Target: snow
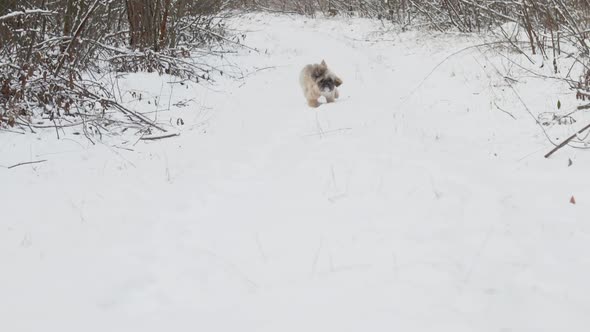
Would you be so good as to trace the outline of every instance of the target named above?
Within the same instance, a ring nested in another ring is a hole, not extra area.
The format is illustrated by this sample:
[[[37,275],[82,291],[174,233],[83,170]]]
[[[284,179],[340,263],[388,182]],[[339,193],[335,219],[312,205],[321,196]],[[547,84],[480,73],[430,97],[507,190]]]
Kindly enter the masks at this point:
[[[218,75],[215,86],[169,84],[174,78],[144,73],[127,75],[116,82],[126,106],[182,133],[177,137],[154,141],[141,141],[129,131],[93,146],[84,136],[65,131],[57,141],[54,129],[26,135],[2,132],[0,142],[0,166],[45,159],[43,163],[0,169],[0,201],[4,203],[0,226],[0,331],[362,331],[585,331],[590,323],[590,257],[589,188],[585,180],[590,156],[583,150],[566,147],[547,160],[542,156],[553,147],[534,118],[545,112],[555,112],[558,98],[564,113],[578,105],[574,93],[558,81],[537,78],[513,63],[547,74],[553,66],[528,63],[525,57],[506,50],[492,51],[485,47],[468,49],[440,62],[461,49],[486,42],[483,36],[412,31],[404,32],[364,19],[308,19],[295,16],[251,14],[232,20],[233,27],[249,31],[245,42],[262,53],[244,51],[215,63],[230,74],[244,74],[246,80],[234,81]],[[322,60],[344,80],[337,103],[308,108],[298,85],[299,69]],[[551,140],[563,139],[590,120],[585,113],[575,113],[576,125],[553,125],[544,129]],[[141,100],[132,97],[128,90],[143,94]],[[516,80],[511,88],[504,75]]]

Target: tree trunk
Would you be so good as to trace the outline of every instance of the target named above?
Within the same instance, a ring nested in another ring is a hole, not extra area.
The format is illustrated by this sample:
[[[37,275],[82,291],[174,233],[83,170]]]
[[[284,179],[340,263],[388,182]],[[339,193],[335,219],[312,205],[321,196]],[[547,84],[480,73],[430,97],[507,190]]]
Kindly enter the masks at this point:
[[[160,5],[159,0],[155,1],[151,0],[128,0],[126,1],[130,32],[130,45],[134,48],[143,49],[152,47],[156,52],[158,49],[158,28],[156,10]]]
[[[160,26],[159,46],[161,48],[165,46],[164,43],[166,39],[167,35],[167,24],[169,13],[170,8],[171,0],[163,0],[165,1],[164,6],[164,11]]]
[[[63,36],[70,36],[72,32],[72,28],[74,17],[75,8],[74,4],[74,0],[67,0],[65,16],[64,14],[63,32]],[[66,46],[62,44],[61,49],[62,54],[64,50]]]

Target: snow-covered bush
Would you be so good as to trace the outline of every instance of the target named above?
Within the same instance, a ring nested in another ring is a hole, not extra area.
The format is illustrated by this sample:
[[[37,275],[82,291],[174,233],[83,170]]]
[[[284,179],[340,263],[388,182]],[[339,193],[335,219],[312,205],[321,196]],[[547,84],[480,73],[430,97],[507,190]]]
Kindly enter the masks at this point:
[[[0,3],[0,126],[22,125],[32,129],[41,126],[34,118],[48,120],[56,126],[55,120],[69,117],[81,119],[72,122],[99,121],[104,118],[107,109],[121,110],[127,117],[148,127],[152,126],[147,119],[126,109],[117,102],[112,89],[99,79],[106,72],[123,72],[146,71],[170,74],[197,81],[207,81],[215,68],[199,61],[193,52],[197,50],[201,56],[212,56],[211,48],[230,39],[225,37],[224,14],[229,1],[151,0],[61,0],[51,1],[37,0],[27,1],[5,0]]]

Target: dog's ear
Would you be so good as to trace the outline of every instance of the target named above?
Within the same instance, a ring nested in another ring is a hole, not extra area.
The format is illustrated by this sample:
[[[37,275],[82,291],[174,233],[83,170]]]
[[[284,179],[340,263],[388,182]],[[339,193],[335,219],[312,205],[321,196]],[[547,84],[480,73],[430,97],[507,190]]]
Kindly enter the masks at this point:
[[[335,86],[338,87],[344,82],[338,77],[337,76],[334,80]]]
[[[325,61],[326,60],[322,60],[321,65],[325,67],[327,67],[327,65]]]

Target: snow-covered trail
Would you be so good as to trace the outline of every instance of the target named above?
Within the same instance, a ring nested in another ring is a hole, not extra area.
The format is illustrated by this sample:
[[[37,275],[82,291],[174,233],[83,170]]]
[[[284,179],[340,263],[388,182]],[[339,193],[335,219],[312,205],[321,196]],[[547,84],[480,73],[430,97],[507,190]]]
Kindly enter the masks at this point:
[[[106,143],[93,146],[79,137],[56,140],[52,133],[35,136],[1,135],[0,164],[9,165],[25,160],[45,159],[49,162],[0,171],[0,200],[4,205],[0,226],[0,331],[393,331],[584,331],[590,323],[590,258],[590,225],[588,219],[590,191],[585,181],[588,153],[567,149],[549,161],[541,158],[548,146],[543,134],[490,66],[482,52],[467,52],[447,61],[417,91],[413,90],[449,53],[482,41],[474,36],[434,35],[415,32],[377,34],[381,24],[364,20],[312,20],[269,15],[250,15],[234,21],[235,27],[250,30],[246,42],[265,51],[235,58],[240,66],[259,69],[242,82],[221,81],[215,89],[175,90],[183,98],[195,97],[199,104],[179,111],[187,124],[179,138],[137,144],[132,152]],[[309,110],[298,87],[297,76],[302,65],[323,59],[344,81],[339,102]],[[574,98],[549,83],[539,84],[522,79],[520,95],[537,113],[554,105],[555,97],[538,91],[547,88],[562,94],[561,103],[573,106]],[[160,78],[138,73],[121,83],[157,95],[163,91]],[[494,102],[513,113],[516,120],[492,106]],[[567,202],[575,194],[577,205]]]

